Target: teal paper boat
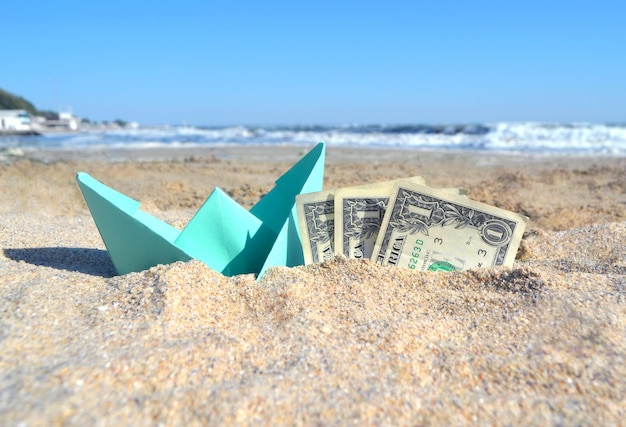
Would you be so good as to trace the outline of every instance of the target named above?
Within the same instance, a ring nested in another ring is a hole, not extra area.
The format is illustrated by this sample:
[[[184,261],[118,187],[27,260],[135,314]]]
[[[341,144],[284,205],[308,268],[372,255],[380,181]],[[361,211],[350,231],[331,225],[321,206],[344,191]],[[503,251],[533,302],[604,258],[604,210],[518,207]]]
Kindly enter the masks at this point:
[[[116,271],[119,275],[146,270],[156,265],[197,259],[227,276],[249,273],[255,273],[259,279],[270,266],[300,266],[304,263],[294,198],[299,194],[322,190],[325,153],[325,143],[320,143],[276,181],[276,186],[248,211],[237,203],[221,190],[216,188],[182,231],[140,210],[140,203],[110,188],[83,172],[77,173],[77,182],[103,240]]]

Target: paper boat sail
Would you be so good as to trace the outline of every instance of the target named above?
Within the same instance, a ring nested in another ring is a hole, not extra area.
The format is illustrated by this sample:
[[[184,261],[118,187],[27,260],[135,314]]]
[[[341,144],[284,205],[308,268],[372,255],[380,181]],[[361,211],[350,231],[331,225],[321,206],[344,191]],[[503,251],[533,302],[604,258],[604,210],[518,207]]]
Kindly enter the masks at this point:
[[[145,270],[156,265],[197,259],[225,275],[230,276],[247,273],[254,273],[260,278],[269,267],[302,265],[304,261],[295,205],[295,198],[297,194],[322,191],[325,154],[325,143],[320,143],[276,181],[276,186],[248,211],[237,203],[220,189],[216,188],[182,231],[139,209],[140,203],[110,188],[83,172],[77,173],[77,182],[103,240],[117,273],[121,275]]]

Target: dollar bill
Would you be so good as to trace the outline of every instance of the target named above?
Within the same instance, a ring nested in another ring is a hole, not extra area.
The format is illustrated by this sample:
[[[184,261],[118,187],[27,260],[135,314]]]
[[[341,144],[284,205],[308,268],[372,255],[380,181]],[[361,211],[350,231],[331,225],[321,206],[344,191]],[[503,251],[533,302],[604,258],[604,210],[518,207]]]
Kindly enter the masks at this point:
[[[421,271],[430,270],[434,271],[441,270],[451,271],[490,266],[512,266],[528,218],[518,214],[471,200],[467,198],[407,181],[398,181],[394,186],[386,213],[374,247],[372,258],[377,264],[401,267]]]
[[[298,221],[298,225],[301,236],[302,245],[305,264],[322,262],[334,258],[334,192],[330,191],[301,194],[296,197],[296,206]]]
[[[336,254],[340,254],[348,258],[370,258],[386,209],[386,208],[396,180],[343,188],[336,191],[334,198],[335,203],[334,244],[334,250]],[[425,184],[424,177],[418,176],[406,179],[421,184]]]

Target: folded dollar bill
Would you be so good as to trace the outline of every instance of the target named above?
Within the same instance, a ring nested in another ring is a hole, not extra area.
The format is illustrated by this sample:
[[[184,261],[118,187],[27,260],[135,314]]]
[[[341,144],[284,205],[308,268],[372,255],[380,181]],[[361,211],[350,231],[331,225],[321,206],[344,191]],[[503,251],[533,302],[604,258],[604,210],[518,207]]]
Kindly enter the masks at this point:
[[[467,190],[452,188],[438,189],[427,186],[423,177],[418,176],[410,178],[342,188],[334,190],[298,195],[296,201],[296,206],[305,262],[307,264],[331,260],[336,254],[349,258],[369,258],[382,265],[402,267],[415,270],[426,271],[444,270],[449,271],[491,266],[512,266],[528,219],[524,216],[469,199]]]
[[[307,193],[296,196],[296,208],[305,264],[317,263],[332,259],[335,256],[333,244],[334,236],[334,191],[323,191],[321,192]]]
[[[512,266],[518,248],[528,219],[527,217],[447,192],[408,181],[397,181],[394,187],[385,216],[373,250],[372,260],[381,265],[394,266],[423,271],[429,270],[433,271],[442,270],[450,271],[492,266]]]

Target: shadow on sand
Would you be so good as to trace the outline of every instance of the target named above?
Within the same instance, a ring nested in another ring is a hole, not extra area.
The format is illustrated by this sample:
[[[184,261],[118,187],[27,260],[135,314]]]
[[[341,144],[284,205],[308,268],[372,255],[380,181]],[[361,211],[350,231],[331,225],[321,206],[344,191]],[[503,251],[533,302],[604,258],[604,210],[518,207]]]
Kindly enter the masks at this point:
[[[108,278],[115,276],[116,272],[106,250],[83,248],[48,247],[46,248],[8,248],[3,251],[5,256],[15,261],[23,261],[30,264],[41,266],[51,267],[57,269],[83,273],[90,275]]]

